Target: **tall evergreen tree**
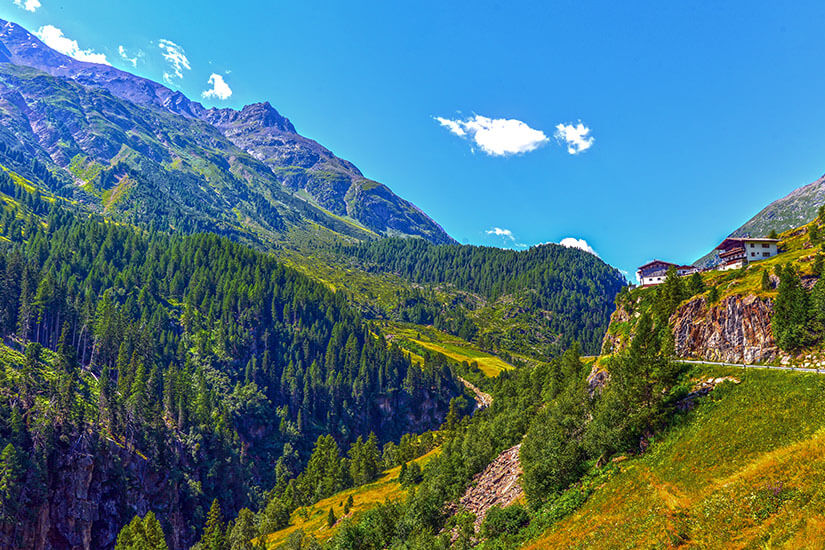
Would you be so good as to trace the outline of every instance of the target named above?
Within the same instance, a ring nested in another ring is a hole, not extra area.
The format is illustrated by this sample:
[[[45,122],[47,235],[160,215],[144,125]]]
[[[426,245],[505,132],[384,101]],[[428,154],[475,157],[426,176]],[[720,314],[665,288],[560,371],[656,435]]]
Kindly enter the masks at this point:
[[[209,509],[201,538],[198,544],[200,550],[228,550],[225,528],[222,517],[221,507],[217,499],[214,499]]]

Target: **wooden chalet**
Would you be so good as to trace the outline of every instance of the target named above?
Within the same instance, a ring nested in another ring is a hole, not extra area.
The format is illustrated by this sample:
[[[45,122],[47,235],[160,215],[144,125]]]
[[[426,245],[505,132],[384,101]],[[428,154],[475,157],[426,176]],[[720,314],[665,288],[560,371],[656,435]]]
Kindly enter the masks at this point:
[[[675,267],[678,275],[683,276],[698,272],[698,268],[693,266],[681,265],[659,260],[654,260],[639,267],[636,274],[640,286],[651,286],[661,284],[665,279],[668,271],[671,267]]]
[[[769,258],[775,256],[778,252],[779,239],[761,238],[726,238],[716,249],[719,261],[717,268],[721,270],[737,269],[745,266],[752,262]]]

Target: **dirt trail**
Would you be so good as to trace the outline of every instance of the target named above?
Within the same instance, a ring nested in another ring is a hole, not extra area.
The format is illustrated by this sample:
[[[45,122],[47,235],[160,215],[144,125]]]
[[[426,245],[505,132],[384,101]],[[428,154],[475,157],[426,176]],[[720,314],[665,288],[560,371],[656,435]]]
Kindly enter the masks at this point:
[[[460,377],[459,379],[467,388],[471,390],[474,394],[478,410],[483,409],[491,405],[493,399],[491,395],[481,391],[480,389],[468,381]]]

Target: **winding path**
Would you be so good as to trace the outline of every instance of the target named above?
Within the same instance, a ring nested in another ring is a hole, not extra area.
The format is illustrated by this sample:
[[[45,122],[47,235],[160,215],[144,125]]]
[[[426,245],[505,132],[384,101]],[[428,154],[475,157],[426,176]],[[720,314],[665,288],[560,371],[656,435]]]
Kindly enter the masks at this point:
[[[491,405],[493,399],[491,395],[481,391],[478,387],[461,377],[458,377],[461,382],[469,389],[474,393],[475,400],[477,404],[477,408],[480,410],[485,408]]]
[[[783,366],[759,365],[753,364],[735,363],[719,362],[695,360],[675,359],[675,362],[693,364],[703,364],[734,367],[776,370],[790,371],[806,373],[825,374],[825,369],[815,368],[810,368]]]

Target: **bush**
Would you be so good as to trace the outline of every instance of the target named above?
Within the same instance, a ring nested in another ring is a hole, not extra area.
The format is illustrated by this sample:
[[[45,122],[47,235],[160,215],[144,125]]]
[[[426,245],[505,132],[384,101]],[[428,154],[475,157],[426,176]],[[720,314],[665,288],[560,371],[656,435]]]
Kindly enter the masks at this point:
[[[504,534],[515,534],[523,527],[529,523],[529,515],[523,506],[515,504],[503,508],[497,505],[493,507],[488,511],[486,516],[482,525],[482,533],[485,537],[494,538]]]

